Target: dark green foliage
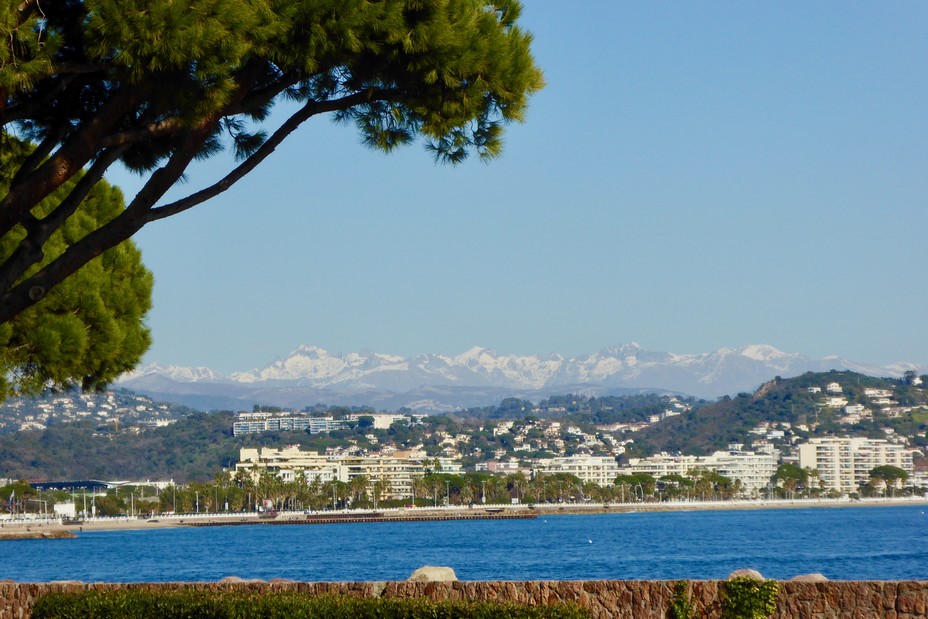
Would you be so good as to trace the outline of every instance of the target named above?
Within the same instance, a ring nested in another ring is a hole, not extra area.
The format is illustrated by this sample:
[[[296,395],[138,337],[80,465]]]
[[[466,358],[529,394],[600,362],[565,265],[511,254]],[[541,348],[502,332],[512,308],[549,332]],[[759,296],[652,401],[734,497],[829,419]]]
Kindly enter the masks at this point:
[[[784,463],[778,467],[775,477],[777,479],[784,482],[794,481],[800,484],[805,484],[808,480],[809,475],[807,471],[803,469],[796,464],[790,463]]]
[[[636,473],[634,474],[617,476],[614,480],[614,485],[624,485],[633,489],[640,485],[644,496],[648,496],[654,493],[656,485],[656,480],[650,475],[646,473]]]
[[[869,473],[871,478],[880,480],[888,484],[893,484],[897,481],[901,481],[905,482],[908,478],[908,473],[904,470],[898,467],[890,465],[884,465],[873,468]]]
[[[232,413],[197,413],[166,427],[147,430],[137,434],[123,428],[117,433],[112,426],[100,428],[93,422],[64,423],[51,426],[44,430],[26,431],[0,436],[0,470],[8,477],[32,479],[117,479],[172,478],[179,482],[211,479],[221,468],[233,466],[238,459],[240,447],[255,445],[255,437],[232,437]]]
[[[674,584],[674,591],[668,614],[668,619],[694,619],[697,615],[697,609],[690,596],[689,591],[689,583],[686,581],[679,581]]]
[[[760,580],[748,577],[740,577],[730,579],[722,583],[720,594],[722,610],[721,619],[762,619],[768,617],[776,611],[779,588],[778,582],[774,580]]]
[[[143,320],[150,308],[153,279],[142,263],[140,252],[131,241],[125,241],[89,262],[35,305],[9,322],[0,324],[0,401],[15,395],[36,394],[45,388],[66,389],[70,384],[97,391],[137,364],[150,345],[150,332]],[[47,265],[94,228],[114,219],[124,208],[122,193],[102,180],[92,188],[66,223],[44,243],[44,258],[30,270],[30,274]],[[13,170],[32,152],[32,148],[8,135],[0,135],[0,196],[8,189]],[[67,183],[37,206],[31,215],[43,217],[58,207],[84,174],[79,173],[74,181]],[[25,228],[19,226],[5,236],[0,236],[0,263],[15,256],[17,246],[27,234]]]
[[[250,618],[281,619],[584,619],[590,617],[587,611],[571,605],[532,606],[507,603],[463,601],[437,602],[425,599],[358,598],[329,595],[313,597],[286,592],[278,593],[215,592],[184,590],[158,592],[130,589],[115,591],[91,591],[71,594],[51,593],[37,597],[32,614],[33,619],[240,619]]]

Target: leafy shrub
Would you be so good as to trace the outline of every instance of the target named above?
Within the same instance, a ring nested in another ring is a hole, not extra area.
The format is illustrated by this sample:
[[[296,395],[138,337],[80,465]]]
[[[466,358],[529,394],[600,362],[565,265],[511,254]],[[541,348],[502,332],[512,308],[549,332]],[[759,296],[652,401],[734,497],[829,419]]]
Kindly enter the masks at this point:
[[[768,617],[776,610],[779,587],[777,581],[771,580],[760,580],[748,577],[737,577],[723,582],[721,589],[722,619],[762,619]]]
[[[168,591],[131,590],[91,591],[72,593],[48,593],[37,598],[31,615],[35,619],[354,619],[589,619],[589,612],[574,605],[529,606],[521,604],[465,601],[437,602],[419,598],[357,598],[333,595],[310,596],[288,592],[272,593],[199,591],[187,589]]]

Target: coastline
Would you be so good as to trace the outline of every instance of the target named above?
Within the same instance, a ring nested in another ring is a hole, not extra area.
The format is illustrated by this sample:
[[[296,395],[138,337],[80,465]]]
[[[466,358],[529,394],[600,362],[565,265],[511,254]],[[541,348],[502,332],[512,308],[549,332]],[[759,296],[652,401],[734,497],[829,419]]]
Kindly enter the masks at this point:
[[[115,530],[138,530],[190,526],[214,526],[252,524],[319,524],[336,522],[362,524],[379,519],[420,521],[425,520],[470,519],[498,517],[505,518],[528,518],[540,516],[650,512],[679,512],[721,510],[751,510],[896,506],[921,505],[928,507],[928,497],[901,497],[874,499],[808,499],[656,502],[609,504],[528,504],[401,508],[377,510],[352,510],[309,512],[281,512],[273,517],[256,513],[217,513],[156,515],[151,518],[131,517],[106,517],[88,519],[76,523],[66,522],[59,519],[20,519],[0,518],[0,539],[56,539],[79,536],[81,532]]]

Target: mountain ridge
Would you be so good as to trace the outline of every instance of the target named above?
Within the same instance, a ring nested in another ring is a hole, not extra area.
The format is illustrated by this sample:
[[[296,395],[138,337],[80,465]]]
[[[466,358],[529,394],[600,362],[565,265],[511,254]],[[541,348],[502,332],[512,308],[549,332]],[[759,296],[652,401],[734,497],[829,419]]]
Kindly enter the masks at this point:
[[[592,354],[568,357],[555,353],[544,355],[501,354],[490,348],[476,346],[458,355],[431,353],[410,357],[372,352],[337,354],[317,346],[300,345],[287,356],[260,368],[224,375],[204,367],[146,365],[121,377],[115,384],[157,397],[186,403],[185,397],[194,396],[200,406],[212,396],[225,407],[239,401],[245,409],[255,403],[302,407],[318,403],[363,404],[398,407],[414,405],[435,410],[451,410],[460,406],[480,405],[485,397],[540,397],[584,386],[591,393],[606,393],[618,390],[647,390],[680,393],[708,399],[754,389],[774,376],[795,376],[807,371],[850,370],[874,376],[900,376],[907,370],[924,370],[915,364],[903,363],[881,366],[857,362],[833,356],[814,360],[798,353],[787,353],[767,344],[754,344],[738,348],[721,348],[709,353],[681,354],[646,350],[634,341],[604,348]]]

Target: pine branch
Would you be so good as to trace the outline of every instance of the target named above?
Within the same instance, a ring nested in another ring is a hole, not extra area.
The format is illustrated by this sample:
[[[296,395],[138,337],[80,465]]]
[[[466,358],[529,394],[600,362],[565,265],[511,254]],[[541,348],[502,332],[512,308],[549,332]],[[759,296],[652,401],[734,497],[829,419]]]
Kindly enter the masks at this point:
[[[55,153],[40,166],[30,173],[16,186],[10,188],[6,196],[0,202],[0,238],[11,231],[24,216],[37,204],[74,175],[96,155],[100,148],[99,144],[108,131],[112,129],[131,108],[133,99],[126,90],[118,90],[95,116],[72,133]]]
[[[22,222],[27,233],[14,251],[0,266],[0,290],[7,290],[34,265],[40,262],[44,257],[43,247],[54,232],[61,228],[96,184],[102,179],[104,173],[121,155],[124,149],[116,148],[105,152],[78,181],[65,199],[61,201],[55,209],[44,218],[38,219],[30,213]]]
[[[274,151],[279,144],[305,121],[318,114],[347,109],[376,98],[381,99],[390,94],[389,90],[378,90],[355,93],[339,99],[321,102],[310,101],[287,119],[258,149],[218,182],[173,203],[151,209],[148,221],[154,221],[174,215],[189,209],[226,191],[255,168]]]
[[[146,216],[151,206],[178,180],[197,153],[208,135],[215,130],[215,123],[219,121],[214,119],[214,124],[188,133],[183,143],[162,168],[154,172],[133,200],[121,214],[68,247],[61,255],[47,265],[0,296],[0,324],[9,321],[19,313],[38,302],[56,285],[74,273],[88,262],[110,248],[129,238],[148,222]]]

